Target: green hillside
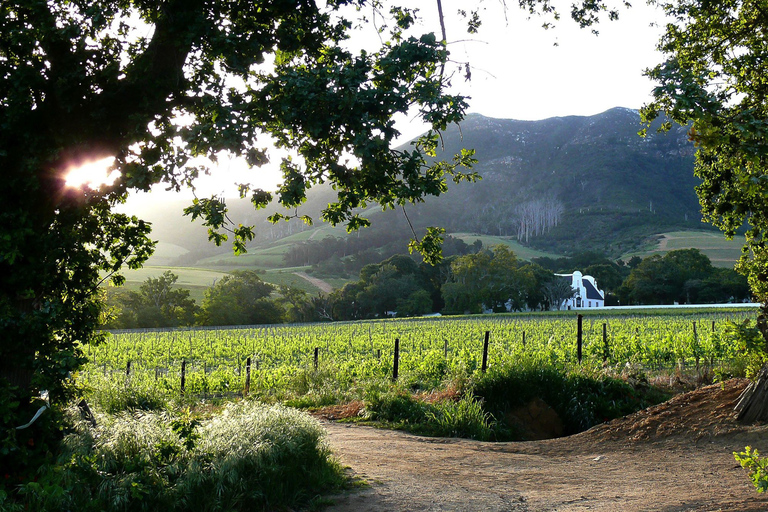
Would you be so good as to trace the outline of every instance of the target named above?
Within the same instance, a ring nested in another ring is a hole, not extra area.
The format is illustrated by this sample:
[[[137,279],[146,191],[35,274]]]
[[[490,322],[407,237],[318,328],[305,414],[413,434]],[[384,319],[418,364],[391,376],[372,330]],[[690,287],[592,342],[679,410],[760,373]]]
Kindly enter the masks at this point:
[[[701,231],[674,231],[660,234],[654,241],[642,250],[629,253],[623,256],[623,260],[635,256],[643,258],[656,253],[663,255],[672,250],[681,249],[697,248],[710,258],[714,266],[725,268],[732,268],[741,255],[741,249],[743,242],[738,236],[731,240],[727,240],[721,232]]]

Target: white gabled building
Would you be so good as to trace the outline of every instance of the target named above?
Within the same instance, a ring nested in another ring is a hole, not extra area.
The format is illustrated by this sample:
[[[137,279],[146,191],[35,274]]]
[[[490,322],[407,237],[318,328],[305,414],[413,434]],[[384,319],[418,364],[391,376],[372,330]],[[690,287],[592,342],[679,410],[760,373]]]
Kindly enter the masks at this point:
[[[562,303],[561,310],[598,308],[605,306],[605,292],[597,288],[596,280],[592,276],[584,275],[580,271],[575,271],[571,274],[554,274],[560,278],[570,280],[571,288],[575,291],[573,296]]]

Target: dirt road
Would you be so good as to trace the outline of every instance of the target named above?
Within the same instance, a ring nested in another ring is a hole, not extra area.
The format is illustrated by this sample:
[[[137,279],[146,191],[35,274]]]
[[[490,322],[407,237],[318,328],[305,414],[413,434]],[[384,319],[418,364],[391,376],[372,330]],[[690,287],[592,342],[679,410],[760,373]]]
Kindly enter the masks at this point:
[[[768,449],[768,429],[764,426],[741,427],[730,418],[730,408],[742,384],[732,384],[728,389],[706,388],[635,415],[600,426],[579,435],[555,440],[517,443],[483,443],[469,440],[426,438],[399,432],[328,422],[324,422],[332,446],[352,473],[369,484],[361,490],[334,497],[335,505],[328,508],[329,512],[428,511],[721,511],[768,511],[768,497],[756,493],[743,469],[734,461],[732,451],[742,451],[747,444]]]

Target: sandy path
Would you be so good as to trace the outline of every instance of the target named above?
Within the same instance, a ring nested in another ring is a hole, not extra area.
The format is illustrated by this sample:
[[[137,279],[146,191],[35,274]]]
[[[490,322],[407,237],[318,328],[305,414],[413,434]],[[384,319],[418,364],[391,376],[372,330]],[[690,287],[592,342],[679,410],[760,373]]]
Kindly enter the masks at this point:
[[[370,485],[360,490],[333,497],[335,504],[327,512],[431,511],[658,511],[671,512],[694,511],[768,511],[768,497],[757,493],[741,467],[734,460],[732,453],[750,445],[768,454],[768,426],[740,426],[732,418],[732,406],[744,383],[735,380],[727,382],[726,389],[714,386],[676,397],[667,403],[597,427],[578,435],[554,440],[512,443],[485,443],[468,440],[419,437],[401,432],[323,421],[332,447],[352,473]]]
[[[757,494],[751,486],[743,469],[736,464],[731,453],[745,446],[734,439],[729,445],[704,442],[699,446],[682,446],[678,443],[654,443],[632,448],[620,448],[591,443],[580,445],[576,439],[536,442],[489,444],[463,440],[432,439],[365,427],[328,423],[326,427],[333,447],[355,475],[368,482],[369,488],[333,498],[336,504],[328,508],[328,512],[419,511],[700,511],[768,511],[768,498]]]
[[[333,291],[333,287],[328,283],[318,278],[310,276],[304,272],[295,272],[294,274],[304,279],[325,293],[330,293]]]

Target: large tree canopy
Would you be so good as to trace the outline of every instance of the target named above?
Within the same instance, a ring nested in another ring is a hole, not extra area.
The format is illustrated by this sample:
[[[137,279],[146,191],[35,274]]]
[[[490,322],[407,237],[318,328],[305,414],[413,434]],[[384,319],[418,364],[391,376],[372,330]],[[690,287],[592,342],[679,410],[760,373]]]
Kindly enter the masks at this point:
[[[670,19],[659,47],[668,57],[664,62],[647,73],[660,84],[654,90],[655,100],[642,109],[645,119],[650,122],[662,112],[680,124],[690,124],[690,137],[697,147],[695,174],[703,180],[697,191],[705,218],[732,237],[745,222],[749,225],[744,252],[738,268],[748,277],[755,296],[764,303],[768,301],[768,239],[768,119],[768,1],[726,0],[720,1],[678,0],[673,2],[660,2]]]

